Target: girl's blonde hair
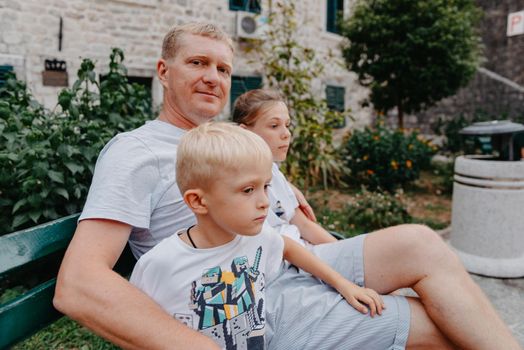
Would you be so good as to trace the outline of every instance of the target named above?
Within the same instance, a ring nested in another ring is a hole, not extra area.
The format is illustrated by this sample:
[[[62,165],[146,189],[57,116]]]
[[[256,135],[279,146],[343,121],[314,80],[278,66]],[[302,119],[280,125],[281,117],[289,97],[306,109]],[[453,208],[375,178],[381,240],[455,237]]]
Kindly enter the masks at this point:
[[[275,90],[261,89],[254,89],[256,90],[251,90],[239,96],[235,102],[232,116],[233,122],[246,125],[253,125],[260,113],[264,111],[266,108],[270,107],[276,103],[279,102],[285,103],[281,94]]]
[[[177,150],[176,178],[181,194],[191,188],[207,188],[211,185],[218,175],[225,171],[241,171],[246,165],[255,164],[266,164],[271,170],[272,162],[272,154],[266,142],[259,136],[232,123],[220,122],[212,122],[202,124],[186,133],[182,138]]]

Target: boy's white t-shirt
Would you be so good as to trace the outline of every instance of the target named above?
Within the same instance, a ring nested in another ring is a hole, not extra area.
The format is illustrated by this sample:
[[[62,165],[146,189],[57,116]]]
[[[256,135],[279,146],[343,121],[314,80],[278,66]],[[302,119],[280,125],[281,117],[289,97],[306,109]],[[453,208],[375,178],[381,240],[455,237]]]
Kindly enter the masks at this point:
[[[146,293],[174,318],[210,337],[224,349],[264,349],[265,317],[265,284],[277,275],[282,264],[284,243],[282,237],[265,226],[257,236],[238,236],[232,241],[224,245],[208,249],[196,249],[184,243],[176,233],[165,239],[141,257],[136,264],[129,281]]]
[[[290,222],[294,216],[299,204],[294,193],[287,180],[278,167],[277,163],[273,163],[272,168],[272,178],[271,185],[268,189],[268,195],[270,203],[270,207],[266,221],[275,231],[292,239],[304,245],[305,241],[301,239],[301,235],[297,226],[290,224]]]

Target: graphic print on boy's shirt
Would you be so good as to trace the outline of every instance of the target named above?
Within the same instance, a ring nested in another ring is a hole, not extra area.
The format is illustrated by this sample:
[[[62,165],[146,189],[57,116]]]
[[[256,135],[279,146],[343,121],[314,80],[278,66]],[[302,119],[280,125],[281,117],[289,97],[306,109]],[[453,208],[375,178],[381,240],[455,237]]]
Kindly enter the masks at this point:
[[[265,307],[262,295],[265,285],[265,275],[258,270],[262,254],[262,247],[258,246],[253,263],[250,265],[248,258],[244,256],[234,258],[231,264],[231,271],[223,271],[221,267],[217,266],[204,270],[198,281],[194,280],[191,287],[189,307],[194,313],[190,315],[177,313],[173,316],[183,323],[198,330],[210,337],[221,346],[228,350],[253,350],[264,349]],[[194,326],[193,321],[199,324]]]

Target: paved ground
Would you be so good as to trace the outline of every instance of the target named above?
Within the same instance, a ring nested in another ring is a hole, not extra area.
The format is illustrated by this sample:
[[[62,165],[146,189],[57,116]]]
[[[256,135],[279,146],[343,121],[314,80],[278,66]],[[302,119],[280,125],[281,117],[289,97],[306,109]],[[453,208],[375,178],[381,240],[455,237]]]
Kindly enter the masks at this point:
[[[505,279],[488,277],[471,274],[472,278],[481,288],[490,300],[502,318],[506,323],[524,349],[524,278]],[[443,237],[445,241],[449,243],[450,228],[438,232]],[[398,292],[405,295],[417,295],[410,289],[403,289]]]
[[[509,327],[524,349],[524,278],[512,279],[503,279],[491,278],[474,275],[472,275],[473,279],[477,282],[496,308],[500,315]]]
[[[524,278],[505,279],[488,277],[471,274],[472,277],[478,284],[491,301],[503,319],[509,327],[524,349]],[[449,228],[439,232],[447,242],[449,239],[450,229]]]
[[[499,313],[502,318],[506,323],[524,349],[524,278],[512,278],[508,279],[487,277],[471,274],[471,276],[489,298]],[[450,227],[439,232],[446,242],[449,242]]]

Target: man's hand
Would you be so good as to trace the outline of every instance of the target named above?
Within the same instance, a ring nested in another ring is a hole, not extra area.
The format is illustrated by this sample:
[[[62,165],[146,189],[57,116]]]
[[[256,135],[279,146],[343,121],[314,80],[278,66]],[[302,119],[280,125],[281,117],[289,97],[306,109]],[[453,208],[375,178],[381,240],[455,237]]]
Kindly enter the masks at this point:
[[[292,184],[290,182],[289,184],[293,191],[299,204],[299,208],[305,215],[308,219],[314,222],[318,222],[317,221],[316,217],[312,208],[309,204],[302,192]]]
[[[377,314],[382,315],[382,310],[386,307],[380,295],[373,289],[361,287],[347,280],[343,280],[336,288],[339,293],[346,299],[346,301],[358,311],[364,314],[370,312],[370,316],[373,317]],[[367,307],[361,303],[363,303],[369,306]]]

